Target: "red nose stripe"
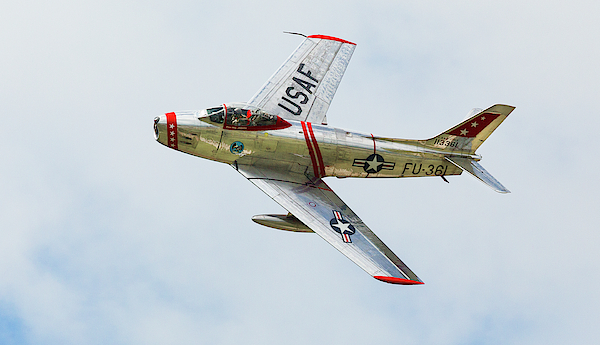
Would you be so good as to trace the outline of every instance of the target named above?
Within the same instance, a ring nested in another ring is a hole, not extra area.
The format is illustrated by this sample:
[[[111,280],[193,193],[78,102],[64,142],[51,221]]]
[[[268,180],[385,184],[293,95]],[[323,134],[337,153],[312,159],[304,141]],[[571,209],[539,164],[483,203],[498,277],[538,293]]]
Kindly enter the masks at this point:
[[[177,150],[178,148],[177,129],[177,125],[176,116],[174,112],[170,112],[172,113],[166,113],[167,123],[168,144],[167,145],[172,148]]]

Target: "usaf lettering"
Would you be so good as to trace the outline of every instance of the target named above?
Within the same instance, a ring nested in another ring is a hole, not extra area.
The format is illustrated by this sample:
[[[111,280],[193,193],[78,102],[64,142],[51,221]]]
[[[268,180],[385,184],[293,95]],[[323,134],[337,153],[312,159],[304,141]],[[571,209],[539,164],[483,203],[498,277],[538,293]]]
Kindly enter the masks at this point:
[[[282,96],[283,100],[288,103],[295,107],[295,111],[291,110],[290,108],[285,105],[278,103],[278,105],[289,112],[294,115],[299,115],[302,113],[302,109],[299,104],[304,104],[308,103],[309,99],[308,95],[302,91],[296,90],[294,86],[291,86],[286,89],[285,93],[289,98]],[[311,88],[316,88],[316,84],[320,81],[313,77],[310,70],[304,71],[305,64],[301,63],[297,70],[298,73],[306,77],[311,81],[304,80],[297,77],[293,77],[292,80],[295,82],[307,92],[312,95],[313,91]],[[292,100],[298,100],[299,105],[295,102]],[[310,82],[313,81],[314,83]]]

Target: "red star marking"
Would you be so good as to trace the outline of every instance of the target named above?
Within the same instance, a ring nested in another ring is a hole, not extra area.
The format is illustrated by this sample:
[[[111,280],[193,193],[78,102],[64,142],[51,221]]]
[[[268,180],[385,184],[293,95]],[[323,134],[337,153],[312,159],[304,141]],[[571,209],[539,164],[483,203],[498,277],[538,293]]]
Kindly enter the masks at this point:
[[[458,126],[447,132],[446,134],[458,136],[463,137],[475,137],[492,122],[499,116],[499,114],[485,113],[480,118],[480,122],[473,121],[464,123]]]

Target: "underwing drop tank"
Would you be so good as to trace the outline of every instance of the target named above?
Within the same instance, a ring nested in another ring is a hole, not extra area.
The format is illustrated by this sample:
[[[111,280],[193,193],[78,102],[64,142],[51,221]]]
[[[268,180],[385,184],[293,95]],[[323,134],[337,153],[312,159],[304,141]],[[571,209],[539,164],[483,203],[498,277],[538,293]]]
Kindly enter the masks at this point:
[[[256,215],[252,217],[253,221],[261,225],[281,230],[296,232],[313,233],[314,231],[309,228],[303,223],[294,216],[289,213],[287,215],[275,214],[271,214]]]

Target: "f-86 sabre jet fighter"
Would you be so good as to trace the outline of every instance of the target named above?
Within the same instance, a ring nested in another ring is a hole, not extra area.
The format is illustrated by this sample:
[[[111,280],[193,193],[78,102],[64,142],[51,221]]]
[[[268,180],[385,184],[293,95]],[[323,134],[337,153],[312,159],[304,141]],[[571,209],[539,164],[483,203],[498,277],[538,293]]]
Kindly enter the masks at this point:
[[[327,126],[326,114],[356,45],[343,39],[321,35],[308,36],[258,92],[246,103],[229,103],[198,111],[171,112],[154,119],[155,140],[166,146],[195,156],[229,164],[289,212],[281,215],[257,215],[252,218],[256,223],[278,229],[299,232],[315,232],[373,277],[388,283],[410,285],[423,283],[362,221],[336,194],[323,180],[324,177],[359,177],[363,178],[440,176],[458,175],[466,171],[500,193],[509,193],[507,189],[493,177],[478,163],[481,157],[475,154],[476,150],[515,108],[505,105],[494,105],[485,110],[474,109],[463,122],[430,139],[414,140],[381,137],[366,133],[353,132]]]

